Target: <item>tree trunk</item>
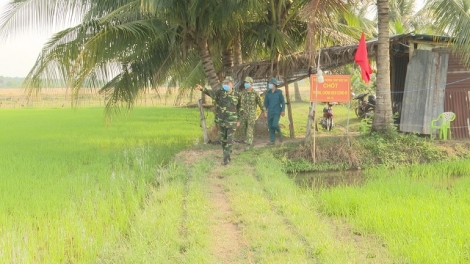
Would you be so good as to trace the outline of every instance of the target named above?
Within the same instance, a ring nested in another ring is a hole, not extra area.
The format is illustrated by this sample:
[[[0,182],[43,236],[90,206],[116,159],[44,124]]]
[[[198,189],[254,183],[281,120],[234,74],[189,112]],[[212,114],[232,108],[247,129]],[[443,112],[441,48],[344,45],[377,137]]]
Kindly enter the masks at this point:
[[[390,72],[389,34],[389,0],[377,0],[378,14],[378,39],[377,62],[377,90],[376,94],[377,98],[373,123],[372,128],[374,131],[383,132],[391,131],[393,124],[393,117],[391,103]]]
[[[228,48],[222,52],[222,60],[223,70],[224,76],[232,76],[233,62],[233,54],[230,48]]]
[[[243,63],[242,54],[242,49],[240,32],[238,31],[233,41],[233,61],[234,67]]]
[[[305,52],[308,56],[308,60],[309,64],[312,67],[317,68],[317,62],[315,61],[317,44],[316,41],[316,28],[314,22],[313,14],[311,14],[309,18],[309,21],[307,25],[307,32],[306,41]]]
[[[302,100],[299,87],[298,81],[296,81],[294,82],[295,96],[295,102],[301,102]]]
[[[201,59],[206,76],[212,89],[217,90],[221,88],[221,85],[218,79],[212,59],[211,55],[210,54],[206,36],[197,40],[198,48],[199,55]]]

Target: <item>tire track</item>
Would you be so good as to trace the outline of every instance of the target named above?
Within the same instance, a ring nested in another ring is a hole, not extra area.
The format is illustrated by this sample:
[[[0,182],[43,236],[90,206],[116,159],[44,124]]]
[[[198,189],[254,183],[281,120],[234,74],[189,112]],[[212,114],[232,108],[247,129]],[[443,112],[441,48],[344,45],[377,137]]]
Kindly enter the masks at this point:
[[[208,223],[212,241],[209,241],[210,252],[217,263],[246,263],[246,261],[242,261],[243,255],[243,249],[246,245],[242,241],[242,233],[238,225],[234,220],[233,212],[230,206],[230,202],[227,196],[227,192],[223,188],[224,179],[221,172],[224,168],[218,162],[214,162],[215,166],[210,171],[205,179],[207,186],[207,194],[212,222]],[[220,160],[218,152],[212,151],[185,151],[185,153],[181,153],[180,156],[186,164],[193,164],[204,159],[212,159],[215,157]],[[187,230],[188,220],[187,196],[190,191],[190,183],[191,177],[189,174],[185,183],[184,197],[181,205],[184,212],[182,216],[182,225],[180,233],[183,240],[187,242],[188,232]],[[183,246],[180,251],[183,255],[187,246]]]

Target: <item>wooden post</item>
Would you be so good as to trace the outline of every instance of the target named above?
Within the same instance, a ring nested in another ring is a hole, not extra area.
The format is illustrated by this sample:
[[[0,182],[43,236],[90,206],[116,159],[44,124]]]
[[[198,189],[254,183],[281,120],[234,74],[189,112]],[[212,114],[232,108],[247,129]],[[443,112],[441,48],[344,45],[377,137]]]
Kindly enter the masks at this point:
[[[202,104],[202,99],[199,99],[198,102],[198,106],[200,114],[201,120],[201,124],[203,131],[204,143],[205,145],[208,141],[208,137],[206,123],[205,117]]]
[[[307,123],[306,134],[306,139],[309,139],[311,135],[311,133],[313,122],[315,118],[315,110],[316,104],[313,102],[310,103],[308,119]]]
[[[290,138],[294,138],[295,137],[294,130],[293,119],[292,115],[292,111],[290,101],[289,91],[288,80],[286,76],[284,78],[285,89],[286,91],[286,103],[288,110],[289,129],[290,131]]]
[[[302,98],[300,92],[298,81],[295,81],[294,83],[295,99],[296,102],[301,102],[302,100]]]
[[[411,61],[414,51],[415,44],[414,42],[410,42],[408,43],[409,47],[409,61]]]
[[[316,163],[316,132],[314,131],[316,131],[314,128],[312,139],[313,137],[312,144],[311,152],[312,154],[312,160],[315,165]]]

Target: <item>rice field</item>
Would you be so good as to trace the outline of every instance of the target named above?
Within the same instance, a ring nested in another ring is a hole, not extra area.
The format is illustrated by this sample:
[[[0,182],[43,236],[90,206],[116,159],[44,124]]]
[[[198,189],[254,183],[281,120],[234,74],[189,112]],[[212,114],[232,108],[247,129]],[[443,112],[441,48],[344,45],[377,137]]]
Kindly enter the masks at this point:
[[[332,188],[325,188],[318,191],[321,202],[320,211],[334,217],[346,217],[361,233],[378,235],[384,241],[385,245],[400,263],[470,263],[470,209],[469,205],[470,199],[470,160],[457,161],[429,164],[415,165],[390,171],[386,169],[377,169],[369,170],[366,174],[367,180],[362,186],[343,186]]]
[[[285,173],[282,161],[275,159],[270,148],[239,153],[228,167],[218,167],[216,153],[220,153],[220,146],[200,146],[202,138],[198,110],[193,108],[151,107],[136,107],[131,113],[114,117],[111,123],[105,123],[103,107],[69,108],[65,107],[47,108],[24,107],[0,109],[0,263],[217,263],[212,250],[217,245],[210,229],[214,222],[214,210],[209,198],[211,177],[215,176],[233,214],[228,218],[241,229],[241,245],[237,263],[446,263],[470,263],[470,257],[470,160],[463,160],[407,166],[391,170],[380,168],[366,170],[360,184],[343,184],[311,189],[300,186]],[[194,145],[198,154],[191,163],[179,163],[174,158],[175,154]],[[356,240],[366,240],[366,249],[358,248]],[[345,232],[356,239],[344,239]],[[340,235],[338,222],[345,226]],[[339,106],[338,113],[348,110]]]
[[[151,186],[156,183],[156,175],[160,167],[166,166],[177,152],[198,142],[201,136],[197,109],[137,108],[130,114],[116,119],[109,125],[105,123],[102,108],[89,108],[81,109],[60,108],[56,109],[1,109],[0,128],[0,201],[0,263],[97,263],[97,256],[102,256],[111,245],[120,244],[136,214],[141,208]]]

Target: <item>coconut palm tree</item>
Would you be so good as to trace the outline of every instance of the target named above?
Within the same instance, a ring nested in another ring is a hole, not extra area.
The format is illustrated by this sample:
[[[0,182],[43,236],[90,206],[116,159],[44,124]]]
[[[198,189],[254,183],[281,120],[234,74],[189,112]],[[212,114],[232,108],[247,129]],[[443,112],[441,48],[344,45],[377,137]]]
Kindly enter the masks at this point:
[[[332,10],[338,10],[342,0],[317,1],[290,1],[286,0],[264,1],[229,1],[222,4],[216,0],[86,0],[63,0],[47,1],[17,0],[9,5],[10,7],[0,20],[0,31],[7,34],[28,27],[36,27],[69,21],[71,17],[80,17],[80,23],[55,34],[45,46],[25,83],[29,87],[42,87],[61,79],[65,80],[76,95],[82,87],[101,87],[101,91],[107,95],[109,107],[123,104],[130,107],[138,94],[146,89],[167,83],[187,87],[203,80],[205,75],[214,90],[219,86],[218,80],[222,67],[221,55],[224,50],[234,51],[237,64],[242,60],[240,54],[244,54],[244,59],[270,58],[274,60],[298,50],[301,46],[305,37],[306,21],[299,18],[299,12],[308,2],[312,3],[317,2],[321,12],[316,18],[318,25],[324,24],[337,25],[329,17]]]
[[[417,24],[416,16],[414,14],[415,0],[409,0],[405,1],[401,0],[389,0],[390,12],[389,11],[390,29],[392,34],[398,34],[407,33],[412,31],[416,28]]]
[[[391,130],[393,121],[392,114],[390,82],[390,65],[389,42],[389,0],[377,0],[378,20],[378,37],[377,60],[377,94],[376,92],[377,100],[372,128],[372,129],[379,132],[387,132]]]
[[[470,65],[470,1],[466,0],[429,0],[425,6],[424,9],[431,14],[434,19],[434,26],[441,32],[453,38],[451,48],[453,52],[460,55],[462,63],[466,65]]]
[[[60,79],[64,79],[76,94],[81,88],[89,86],[100,87],[102,92],[108,95],[108,106],[114,106],[123,102],[130,107],[139,92],[147,88],[170,82],[177,83],[181,86],[188,86],[203,80],[201,73],[205,73],[212,87],[217,89],[219,84],[210,50],[217,27],[222,28],[230,24],[230,16],[237,7],[237,1],[222,4],[217,1],[208,1],[196,0],[192,1],[180,0],[157,1],[145,0],[113,1],[109,0],[75,1],[68,0],[42,1],[21,0],[13,2],[2,18],[0,29],[4,32],[19,30],[23,27],[36,25],[34,18],[45,24],[51,24],[57,21],[65,20],[63,14],[82,17],[80,24],[57,33],[47,43],[27,78],[26,86],[38,88]],[[59,10],[53,8],[61,6]]]

